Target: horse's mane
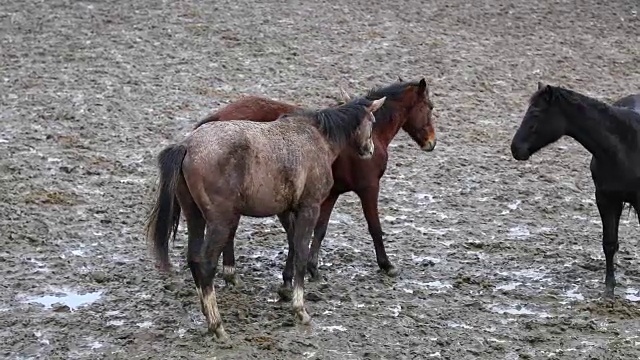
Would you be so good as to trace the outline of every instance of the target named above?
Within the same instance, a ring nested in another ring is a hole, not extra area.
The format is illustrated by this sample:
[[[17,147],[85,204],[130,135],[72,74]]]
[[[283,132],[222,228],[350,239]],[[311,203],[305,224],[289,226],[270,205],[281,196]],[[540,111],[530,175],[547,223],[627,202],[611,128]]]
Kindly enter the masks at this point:
[[[571,109],[578,109],[583,112],[591,112],[595,113],[593,117],[601,119],[605,121],[609,121],[616,134],[624,141],[637,141],[635,134],[639,129],[640,124],[636,121],[637,117],[633,111],[621,111],[621,108],[607,104],[607,103],[566,88],[546,85],[534,93],[529,100],[531,106],[538,111],[542,111],[552,106]],[[577,117],[583,114],[577,113]]]
[[[530,97],[529,102],[531,104],[539,107],[555,105],[559,105],[561,106],[566,104],[577,105],[584,105],[589,108],[600,111],[612,112],[611,106],[602,101],[596,99],[566,88],[555,86],[546,85],[539,89]]]
[[[341,145],[346,144],[359,126],[366,115],[368,106],[369,108],[373,102],[365,97],[359,97],[337,107],[314,110],[305,109],[294,112],[289,116],[303,116],[310,119],[312,122],[329,141]]]
[[[401,98],[407,88],[414,86],[419,86],[419,81],[409,82],[399,81],[387,86],[370,89],[365,96],[368,100],[377,100],[383,97],[387,97],[384,103],[376,113],[376,123],[386,123],[392,119],[393,108],[389,100],[397,100]]]

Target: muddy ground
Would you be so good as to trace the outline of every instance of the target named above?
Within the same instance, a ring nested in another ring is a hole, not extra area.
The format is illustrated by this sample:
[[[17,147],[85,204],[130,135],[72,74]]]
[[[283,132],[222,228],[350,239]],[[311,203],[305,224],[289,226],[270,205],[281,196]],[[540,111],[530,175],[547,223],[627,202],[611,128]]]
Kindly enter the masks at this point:
[[[604,259],[600,242],[601,230],[588,168],[589,154],[573,140],[563,139],[523,164],[511,159],[508,145],[539,79],[609,101],[640,89],[639,3],[635,0],[537,1],[478,0],[330,1],[263,2],[257,1],[26,1],[0,3],[0,274],[0,357],[11,359],[84,359],[107,358],[203,359],[634,359],[640,357],[640,278],[637,216],[623,215],[616,303],[603,302]],[[346,195],[338,201],[321,254],[323,282],[308,284],[307,303],[314,322],[307,328],[293,323],[289,303],[276,302],[286,240],[275,219],[243,219],[236,240],[240,288],[229,290],[217,279],[219,307],[233,343],[221,345],[206,333],[189,271],[184,267],[186,232],[183,227],[172,250],[173,274],[163,277],[156,272],[142,236],[143,221],[150,206],[156,181],[155,156],[165,145],[180,140],[203,115],[242,94],[253,93],[316,107],[331,104],[340,84],[356,94],[394,81],[397,77],[430,79],[439,135],[436,151],[423,154],[404,132],[393,141],[389,168],[382,182],[380,205],[387,251],[403,273],[393,280],[378,273],[373,248],[356,196]]]

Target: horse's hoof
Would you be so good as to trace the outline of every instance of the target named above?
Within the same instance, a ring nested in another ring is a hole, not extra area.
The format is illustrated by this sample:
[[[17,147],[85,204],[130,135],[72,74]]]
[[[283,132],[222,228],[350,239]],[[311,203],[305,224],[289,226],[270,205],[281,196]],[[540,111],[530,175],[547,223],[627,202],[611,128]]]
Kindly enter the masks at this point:
[[[614,300],[614,289],[612,288],[606,288],[603,295],[603,298],[607,300]]]
[[[292,287],[283,285],[278,290],[278,294],[281,300],[286,301],[291,301],[292,299],[292,294],[293,292]]]
[[[303,325],[307,325],[310,324],[311,320],[311,318],[310,316],[304,308],[300,310],[299,309],[296,313],[296,317],[301,321],[299,322]]]
[[[390,277],[397,277],[400,273],[401,272],[398,268],[393,265],[391,265],[385,270],[385,274]]]
[[[230,340],[230,338],[224,329],[222,325],[221,325],[217,327],[219,328],[214,329],[210,329],[210,332],[213,332],[215,335],[218,341],[223,342],[229,342]]]
[[[320,277],[317,265],[309,263],[308,265],[307,263],[307,271],[309,275],[309,281],[311,282],[315,282],[320,280]]]
[[[239,285],[239,281],[238,280],[234,274],[230,275],[223,275],[223,279],[225,282],[226,287],[233,289],[233,288],[238,286]]]

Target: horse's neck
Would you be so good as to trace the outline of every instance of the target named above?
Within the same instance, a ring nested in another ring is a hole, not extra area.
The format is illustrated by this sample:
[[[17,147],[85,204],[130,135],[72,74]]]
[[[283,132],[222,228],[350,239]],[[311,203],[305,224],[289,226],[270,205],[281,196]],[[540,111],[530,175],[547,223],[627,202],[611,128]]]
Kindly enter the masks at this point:
[[[376,121],[376,123],[373,130],[377,138],[384,147],[387,148],[399,131],[403,124],[402,120],[404,120],[403,115],[398,115],[392,112],[389,119],[381,119],[380,121]]]
[[[567,135],[573,138],[586,148],[600,163],[608,163],[614,165],[625,165],[628,161],[628,147],[624,140],[630,137],[636,138],[636,134],[620,134],[612,132],[612,129],[622,130],[628,127],[627,131],[635,132],[636,130],[627,124],[624,119],[619,118],[612,110],[605,108],[595,108],[585,104],[577,104],[571,109],[564,110],[568,125],[567,131]],[[618,124],[612,124],[612,122],[618,122]]]

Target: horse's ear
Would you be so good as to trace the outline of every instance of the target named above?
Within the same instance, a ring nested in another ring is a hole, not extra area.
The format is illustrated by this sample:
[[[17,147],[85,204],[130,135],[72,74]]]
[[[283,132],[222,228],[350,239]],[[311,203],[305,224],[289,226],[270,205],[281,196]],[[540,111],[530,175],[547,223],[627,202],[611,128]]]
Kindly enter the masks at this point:
[[[369,106],[369,111],[373,113],[374,112],[378,110],[384,103],[386,99],[386,97],[381,97],[383,98],[373,101],[370,107]]]
[[[404,82],[404,81],[399,75],[398,77],[398,81],[400,82]]]
[[[340,86],[339,88],[340,94],[341,99],[346,103],[352,100],[350,96],[344,88]]]
[[[418,90],[420,94],[425,93],[428,91],[427,88],[427,83],[425,78],[423,77],[419,82],[418,86]]]

